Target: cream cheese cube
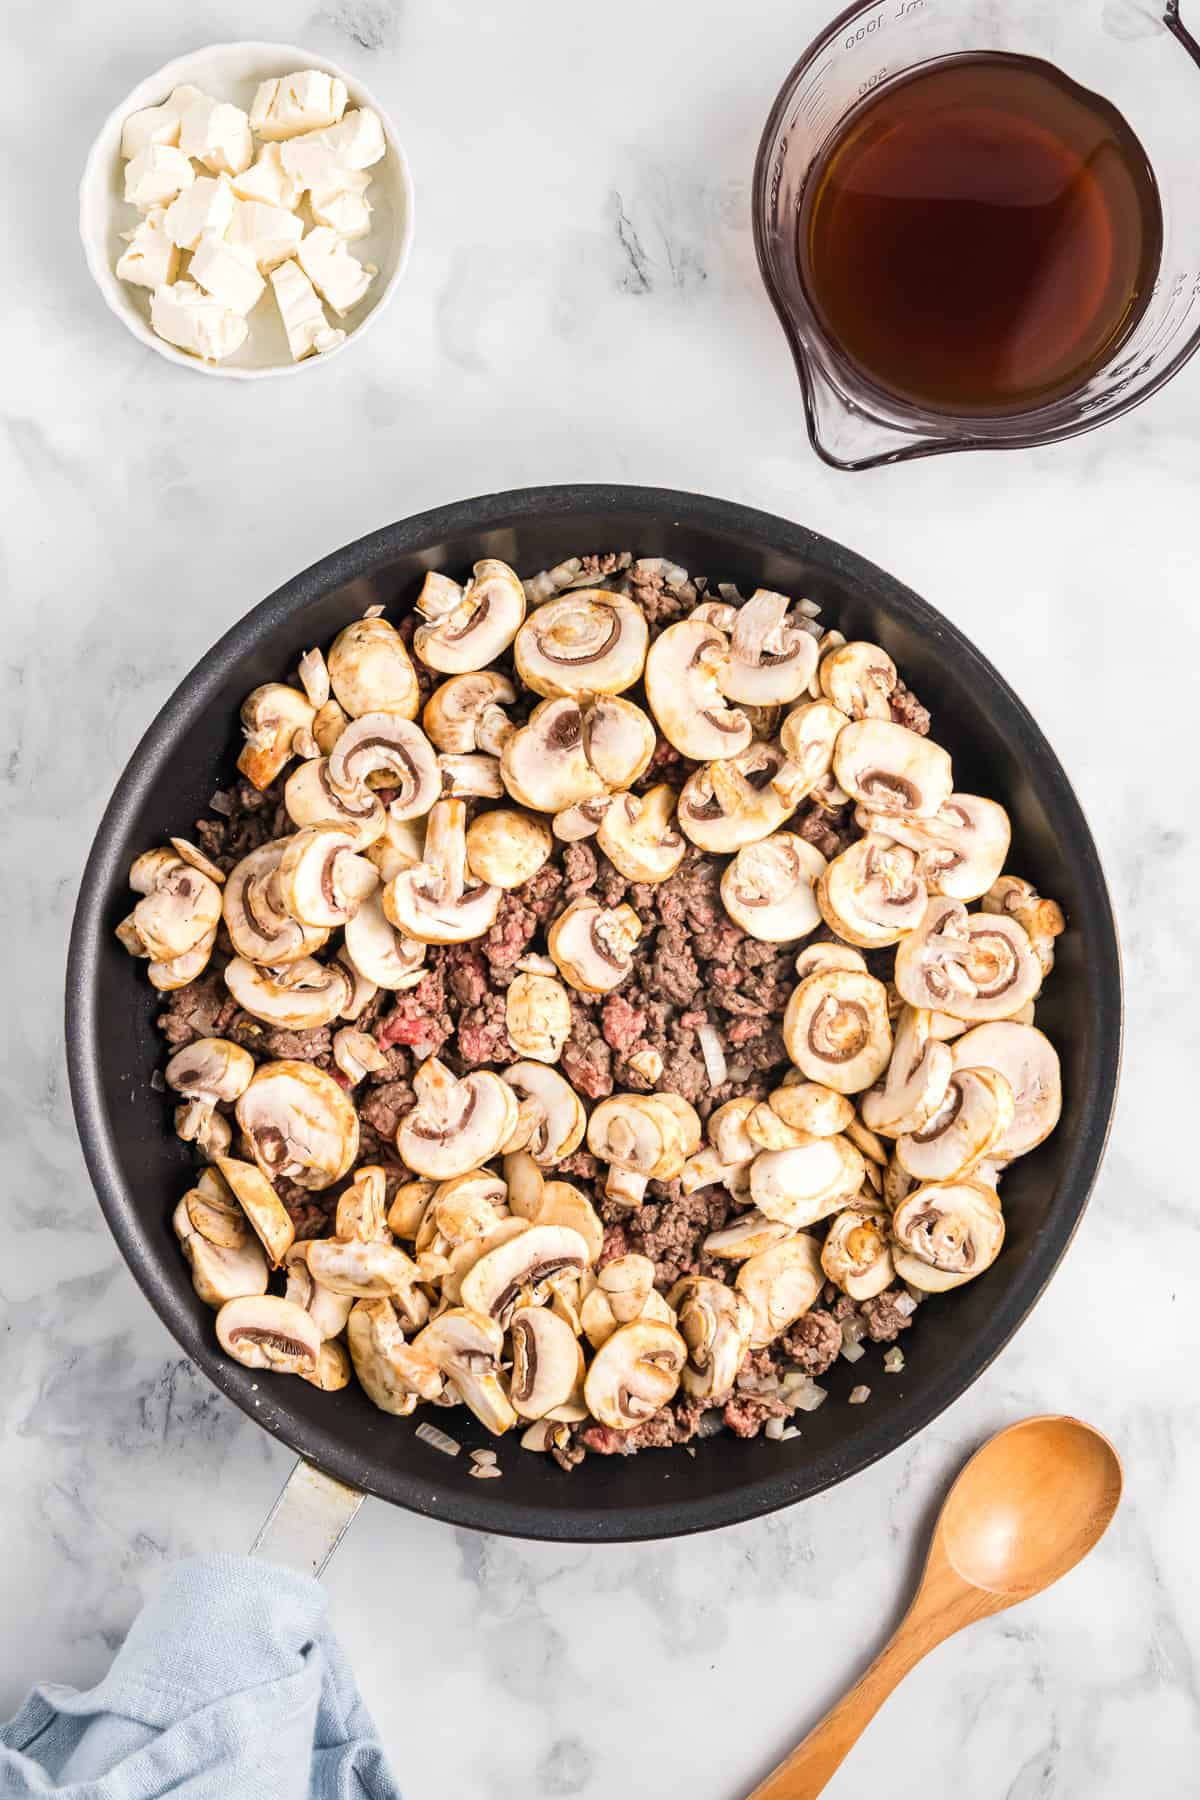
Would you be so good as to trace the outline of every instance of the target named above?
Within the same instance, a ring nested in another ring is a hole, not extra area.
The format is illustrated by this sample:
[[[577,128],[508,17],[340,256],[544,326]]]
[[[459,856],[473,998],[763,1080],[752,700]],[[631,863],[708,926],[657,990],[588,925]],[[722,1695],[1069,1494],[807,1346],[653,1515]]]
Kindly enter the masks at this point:
[[[343,192],[360,179],[329,142],[327,132],[317,131],[290,139],[280,146],[280,156],[283,167],[302,192],[312,191]]]
[[[328,351],[344,341],[345,333],[330,326],[312,283],[296,261],[290,260],[282,263],[271,271],[271,280],[293,360],[299,361],[312,354]]]
[[[364,297],[376,272],[373,267],[360,263],[337,233],[329,227],[321,226],[311,229],[302,240],[298,254],[299,264],[321,297],[339,317],[345,317]]]
[[[261,83],[251,104],[250,123],[253,130],[262,140],[275,141],[336,124],[341,120],[347,101],[345,85],[341,80],[318,70],[306,70]]]
[[[235,352],[246,339],[248,328],[245,318],[205,293],[193,283],[185,280],[156,289],[151,300],[151,323],[156,333],[175,346],[208,361],[219,361]]]
[[[192,256],[188,271],[189,277],[201,286],[211,297],[243,317],[250,312],[265,290],[265,282],[252,263],[243,257],[215,232],[205,232],[201,237]]]
[[[125,200],[144,211],[167,205],[181,192],[191,188],[195,181],[195,172],[189,159],[176,147],[151,143],[136,153],[126,166],[124,193]]]
[[[293,213],[281,208],[253,201],[236,201],[233,219],[226,233],[228,243],[254,263],[259,270],[265,273],[296,254],[303,233],[302,221]]]
[[[129,247],[123,252],[116,265],[117,276],[125,281],[152,289],[173,282],[177,273],[179,252],[165,227],[165,208],[154,208],[130,231],[121,235]]]
[[[190,188],[173,202],[166,212],[166,230],[181,250],[194,251],[201,236],[208,231],[223,235],[232,221],[237,204],[228,175],[222,174],[215,177],[198,177]]]
[[[233,192],[241,200],[256,201],[290,210],[297,206],[302,190],[284,168],[281,158],[281,146],[277,143],[268,143],[250,167],[232,177]]]
[[[347,168],[355,170],[363,170],[380,160],[386,154],[386,140],[379,115],[370,107],[347,111],[340,123],[326,129],[322,134]]]
[[[201,95],[184,110],[180,126],[179,147],[188,156],[199,161],[213,173],[238,174],[248,168],[253,158],[254,150],[248,116],[240,107]]]
[[[349,242],[367,235],[370,229],[371,207],[365,197],[365,189],[370,177],[351,173],[351,179],[364,185],[340,190],[311,191],[309,198],[310,211],[316,224],[330,227]]]
[[[178,146],[182,115],[192,101],[203,98],[201,90],[187,83],[173,90],[167,101],[158,106],[143,109],[133,114],[123,124],[120,154],[126,159],[131,159],[151,144]]]

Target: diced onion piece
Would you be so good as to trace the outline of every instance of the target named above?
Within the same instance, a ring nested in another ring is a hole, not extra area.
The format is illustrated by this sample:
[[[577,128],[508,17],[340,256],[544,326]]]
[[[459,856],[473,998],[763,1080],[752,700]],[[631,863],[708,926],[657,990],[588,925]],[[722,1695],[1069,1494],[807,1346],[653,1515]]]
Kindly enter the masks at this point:
[[[719,1087],[727,1080],[728,1072],[726,1057],[717,1030],[710,1024],[706,1022],[697,1027],[697,1034],[707,1074],[713,1087]]]
[[[864,1384],[852,1389],[848,1397],[849,1403],[858,1405],[866,1402],[871,1395],[871,1388]]]
[[[890,1374],[895,1374],[901,1372],[905,1366],[904,1354],[899,1345],[893,1345],[885,1353],[883,1359],[883,1365],[886,1372]]]
[[[852,1364],[862,1359],[866,1353],[861,1344],[853,1341],[843,1342],[841,1354],[844,1359]]]
[[[909,1288],[894,1301],[895,1311],[902,1317],[911,1317],[915,1312],[920,1302],[919,1296]]]
[[[807,1385],[794,1391],[790,1396],[791,1403],[795,1409],[808,1413],[816,1410],[824,1403],[828,1396],[827,1390],[808,1379]]]
[[[416,1427],[416,1437],[447,1456],[456,1456],[462,1448],[461,1444],[451,1436],[430,1423],[423,1422]]]
[[[785,1419],[781,1416],[769,1418],[764,1427],[764,1437],[772,1441],[778,1441],[782,1439],[785,1427]]]

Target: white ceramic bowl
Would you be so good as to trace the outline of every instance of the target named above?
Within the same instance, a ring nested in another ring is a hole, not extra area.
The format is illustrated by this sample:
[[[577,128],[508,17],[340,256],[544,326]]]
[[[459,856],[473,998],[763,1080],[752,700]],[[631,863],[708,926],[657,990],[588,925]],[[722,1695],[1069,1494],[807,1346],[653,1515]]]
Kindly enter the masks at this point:
[[[194,372],[243,380],[303,373],[331,361],[361,339],[395,292],[408,258],[414,230],[414,195],[408,164],[391,120],[365,86],[341,66],[297,46],[262,42],[216,44],[179,57],[142,81],[108,116],[89,153],[80,188],[80,229],[88,266],[110,309],[137,338],[159,355]],[[352,244],[353,255],[376,266],[378,273],[362,302],[345,318],[330,321],[347,332],[345,342],[335,350],[293,363],[270,285],[249,317],[249,337],[236,353],[221,363],[207,363],[163,341],[150,327],[150,290],[118,280],[114,268],[124,246],[121,234],[136,225],[139,215],[123,198],[124,166],[119,147],[124,121],[133,111],[163,102],[174,87],[189,82],[217,99],[232,101],[248,111],[259,82],[310,67],[326,72],[345,82],[349,107],[371,106],[380,116],[387,144],[386,155],[369,170],[373,180],[367,194],[373,208],[371,234]]]

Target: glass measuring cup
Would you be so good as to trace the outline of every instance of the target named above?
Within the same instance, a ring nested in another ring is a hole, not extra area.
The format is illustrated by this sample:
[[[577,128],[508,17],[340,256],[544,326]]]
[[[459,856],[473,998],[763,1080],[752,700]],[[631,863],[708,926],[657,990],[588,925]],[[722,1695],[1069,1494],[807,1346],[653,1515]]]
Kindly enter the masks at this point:
[[[834,468],[856,470],[953,450],[1024,448],[1080,434],[1126,412],[1171,379],[1200,344],[1200,45],[1181,20],[1179,0],[912,0],[865,0],[838,16],[797,62],[775,102],[759,147],[754,179],[753,223],[760,270],[790,344],[801,384],[810,439],[819,456]],[[850,365],[828,338],[805,292],[797,264],[797,227],[807,177],[827,140],[854,106],[884,83],[937,58],[987,50],[1043,59],[1118,108],[1142,144],[1155,174],[1163,211],[1163,253],[1151,297],[1134,329],[1106,364],[1074,392],[1045,405],[1009,415],[963,418],[920,408],[879,390]]]

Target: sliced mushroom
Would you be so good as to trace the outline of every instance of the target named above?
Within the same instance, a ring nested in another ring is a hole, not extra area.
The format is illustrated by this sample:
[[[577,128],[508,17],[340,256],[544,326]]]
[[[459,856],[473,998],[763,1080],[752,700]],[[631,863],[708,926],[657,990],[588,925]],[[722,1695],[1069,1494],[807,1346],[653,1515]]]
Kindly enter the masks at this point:
[[[438,757],[442,797],[481,799],[501,799],[505,793],[498,757],[479,754],[451,755],[445,754]]]
[[[266,1295],[228,1300],[221,1308],[216,1319],[217,1339],[227,1354],[249,1369],[314,1376],[318,1367],[322,1342],[319,1330],[308,1312],[284,1298]]]
[[[514,1312],[510,1324],[513,1363],[509,1395],[515,1410],[523,1419],[538,1420],[568,1402],[583,1378],[584,1366],[582,1351],[574,1333],[565,1321],[547,1308],[524,1306]]]
[[[517,1118],[517,1100],[513,1089],[490,1070],[475,1070],[458,1080],[442,1062],[432,1057],[419,1067],[413,1079],[417,1105],[400,1120],[396,1142],[401,1159],[415,1173],[440,1181],[475,1170],[497,1154],[512,1130]]]
[[[1006,1077],[993,1069],[962,1067],[952,1074],[941,1107],[920,1131],[899,1136],[895,1153],[902,1167],[918,1181],[948,1182],[963,1178],[984,1158],[992,1155],[1014,1118],[1014,1094]]]
[[[338,1198],[335,1217],[335,1235],[340,1240],[366,1242],[386,1239],[385,1219],[387,1180],[386,1170],[380,1165],[363,1165],[356,1170],[351,1182]]]
[[[989,887],[982,900],[982,911],[1012,917],[1025,930],[1044,975],[1050,974],[1055,958],[1055,939],[1065,931],[1066,923],[1062,909],[1056,901],[1041,899],[1032,884],[1019,877],[1009,875],[999,877]]]
[[[437,754],[421,728],[407,718],[380,711],[361,715],[342,732],[328,760],[329,780],[338,788],[355,794],[371,780],[396,790],[387,810],[392,818],[402,821],[425,816],[444,788]]]
[[[818,1244],[812,1237],[800,1234],[744,1260],[736,1278],[736,1288],[749,1302],[754,1314],[750,1343],[753,1349],[765,1348],[810,1310],[820,1293],[824,1282]]]
[[[1004,1221],[994,1191],[968,1180],[922,1186],[900,1203],[892,1216],[893,1258],[897,1278],[924,1292],[941,1292],[961,1285],[985,1271],[996,1259],[1004,1241]]]
[[[890,1218],[888,1212],[867,1207],[851,1207],[841,1212],[832,1222],[821,1251],[821,1263],[825,1276],[856,1301],[868,1300],[883,1292],[895,1280],[890,1243]]]
[[[503,1080],[521,1103],[533,1128],[523,1144],[506,1141],[504,1149],[527,1149],[539,1167],[549,1167],[571,1155],[582,1141],[587,1122],[585,1110],[573,1088],[557,1071],[538,1061],[527,1061],[512,1065],[504,1071]]]
[[[451,1250],[448,1260],[449,1265],[441,1277],[441,1298],[443,1303],[454,1305],[461,1304],[463,1282],[479,1260],[486,1254],[531,1229],[531,1221],[515,1216],[500,1219],[486,1234],[469,1239]]]
[[[790,1239],[794,1234],[791,1227],[776,1220],[769,1220],[755,1208],[739,1215],[727,1225],[709,1234],[703,1242],[703,1253],[710,1258],[726,1261],[745,1261]]]
[[[740,849],[721,877],[720,893],[727,914],[755,939],[778,944],[804,937],[820,923],[820,916],[814,894],[815,884],[825,876],[827,859],[811,844],[790,832],[780,831],[763,840]]]
[[[820,661],[819,679],[822,690],[847,718],[856,721],[870,718],[891,720],[890,698],[896,687],[898,678],[895,663],[881,647],[869,642],[853,641],[831,649]]]
[[[605,807],[599,824],[597,840],[600,849],[627,880],[659,884],[675,873],[682,861],[686,848],[686,841],[673,826],[677,797],[676,791],[667,784],[658,784],[640,796],[629,793],[619,794]]]
[[[416,1235],[416,1250],[423,1269],[427,1266],[425,1259],[429,1255],[446,1257],[458,1246],[486,1236],[508,1213],[506,1183],[489,1170],[477,1170],[439,1184],[423,1214]]]
[[[201,974],[207,966],[214,948],[217,934],[214,929],[191,950],[178,957],[165,961],[149,961],[147,968],[147,975],[152,985],[159,991],[168,992],[187,986]]]
[[[351,997],[352,983],[345,969],[339,965],[323,965],[309,957],[279,968],[273,976],[258,965],[239,957],[230,961],[223,974],[227,988],[242,1010],[271,1025],[296,1030],[316,1029],[327,1024],[340,1015]]]
[[[683,1388],[693,1399],[714,1401],[731,1390],[749,1346],[754,1324],[753,1309],[743,1293],[709,1277],[689,1275],[677,1281],[667,1299],[678,1315],[678,1331],[689,1351],[681,1376]]]
[[[130,953],[165,964],[196,951],[211,941],[222,912],[222,892],[217,883],[169,850],[138,857],[130,871],[130,887],[142,896],[118,933]]]
[[[917,855],[917,871],[930,892],[967,902],[986,894],[999,875],[1008,853],[1012,831],[1006,810],[993,801],[969,794],[952,793],[932,819],[902,819],[858,809],[857,820],[864,830],[888,835]]]
[[[865,1174],[863,1156],[843,1135],[816,1137],[801,1133],[804,1142],[793,1148],[761,1152],[750,1167],[750,1191],[756,1207],[763,1214],[796,1230],[811,1225],[845,1205],[861,1188]]]
[[[856,947],[881,948],[892,944],[921,924],[927,902],[927,890],[918,870],[916,852],[885,837],[873,833],[854,842],[826,867],[815,893],[821,914],[830,928]]]
[[[352,1101],[329,1075],[309,1063],[283,1060],[261,1066],[237,1104],[236,1116],[262,1172],[268,1177],[285,1177],[308,1189],[323,1190],[338,1180],[353,1166],[359,1148],[358,1116]]]
[[[687,1346],[676,1330],[661,1322],[640,1318],[617,1329],[597,1351],[585,1377],[585,1398],[590,1413],[603,1425],[618,1431],[627,1430],[645,1421],[668,1404],[676,1392],[688,1354]]]
[[[388,812],[383,836],[367,849],[366,855],[376,866],[385,884],[398,874],[422,861],[424,850],[425,820],[397,820]]]
[[[503,1161],[504,1178],[507,1185],[509,1206],[513,1213],[532,1222],[536,1219],[543,1201],[546,1182],[541,1170],[527,1150],[505,1153]]]
[[[354,971],[377,987],[392,991],[406,990],[418,984],[425,972],[426,944],[396,929],[384,912],[382,895],[376,892],[363,901],[347,922],[345,932],[345,955]]]
[[[384,836],[387,820],[386,808],[366,786],[344,793],[330,779],[328,758],[318,757],[300,763],[289,777],[285,787],[284,800],[289,816],[298,827],[327,824],[338,825],[355,836],[355,850],[364,850]]]
[[[921,925],[899,944],[896,955],[895,984],[909,1005],[942,1011],[973,1022],[1003,1019],[1022,1008],[1040,990],[1042,969],[1023,928],[1011,916],[982,913],[968,915],[960,902],[941,897],[931,900]]]
[[[824,969],[804,979],[790,996],[782,1031],[789,1056],[805,1077],[848,1095],[867,1089],[881,1075],[892,1053],[892,1036],[883,984],[868,974],[850,969]]]
[[[501,560],[488,558],[475,563],[471,580],[461,590],[443,578],[427,577],[415,608],[427,622],[417,628],[413,639],[415,652],[428,667],[449,675],[485,670],[514,642],[525,616],[526,604],[524,588],[513,570]]]
[[[410,1416],[420,1399],[437,1400],[445,1387],[444,1378],[432,1359],[405,1342],[400,1323],[390,1299],[360,1300],[353,1307],[345,1330],[354,1370],[365,1393],[376,1407],[395,1416]]]
[[[453,676],[436,688],[425,706],[422,718],[423,729],[438,751],[449,754],[464,754],[481,751],[498,756],[513,728],[504,710],[516,701],[516,689],[508,677],[494,670],[482,670]]]
[[[859,951],[841,943],[819,942],[807,946],[798,953],[795,966],[797,976],[802,981],[811,975],[823,970],[834,969],[845,969],[867,972],[866,961]]]
[[[294,754],[293,741],[298,730],[311,730],[317,711],[303,692],[281,683],[268,683],[255,688],[243,702],[240,716],[246,742],[237,761],[238,770],[260,791],[271,785]]]
[[[798,617],[789,617],[791,602],[788,596],[759,588],[735,613],[727,659],[718,674],[719,687],[727,699],[757,707],[787,704],[804,693],[817,665],[817,643]]]
[[[329,935],[327,930],[307,927],[286,912],[279,883],[279,867],[291,839],[283,838],[269,842],[250,852],[232,869],[223,892],[223,917],[235,950],[244,959],[274,969],[309,958],[325,944]]]
[[[329,1392],[339,1391],[349,1384],[351,1377],[351,1364],[347,1351],[341,1342],[327,1337],[322,1343],[316,1369],[311,1375],[302,1370],[298,1371],[305,1380],[322,1391]]]
[[[588,1146],[594,1156],[609,1164],[605,1191],[609,1197],[625,1205],[640,1206],[649,1179],[672,1179],[684,1160],[683,1137],[679,1121],[658,1095],[625,1094],[612,1096],[598,1103],[587,1125]]]
[[[584,697],[581,703],[583,743],[589,764],[606,788],[617,791],[626,789],[639,779],[650,764],[658,740],[654,725],[644,710],[632,702],[617,696]]]
[[[603,794],[596,798],[575,804],[554,815],[552,825],[554,837],[563,842],[579,842],[597,835],[607,813],[614,804],[617,797],[609,794]]]
[[[196,1222],[196,1209],[189,1206],[190,1194],[180,1201],[173,1216],[173,1226],[191,1271],[195,1291],[204,1304],[217,1309],[231,1299],[264,1295],[268,1284],[268,1264],[263,1250],[256,1237],[252,1237],[244,1230],[244,1215],[238,1214],[238,1223],[242,1225],[240,1243],[225,1242],[231,1234],[218,1228],[215,1238]]]
[[[484,1426],[498,1436],[518,1421],[500,1378],[499,1361],[503,1346],[503,1329],[492,1319],[466,1308],[454,1308],[434,1319],[413,1341],[412,1350],[434,1364]]]
[[[780,728],[780,746],[785,759],[773,778],[774,789],[791,810],[830,775],[836,741],[847,722],[845,715],[829,701],[819,700],[804,703],[792,709],[784,719]]]
[[[730,853],[770,835],[782,825],[793,807],[776,793],[772,783],[783,763],[782,752],[775,745],[756,743],[723,761],[714,761],[695,771],[685,784],[678,803],[678,822],[688,838],[702,849],[717,853]]]
[[[466,808],[462,800],[448,799],[436,802],[428,817],[423,862],[401,872],[384,886],[382,901],[385,914],[399,932],[424,943],[462,943],[484,935],[496,921],[502,889],[473,880],[467,869]]]
[[[517,802],[538,811],[556,813],[604,794],[605,784],[589,762],[584,741],[583,715],[579,702],[571,698],[551,698],[538,703],[526,724],[509,737],[501,754],[501,772],[505,786]]]
[[[931,740],[893,722],[871,718],[847,724],[836,741],[832,770],[840,787],[854,799],[879,815],[933,817],[949,798],[953,785],[951,760],[947,752]]]
[[[354,1303],[352,1296],[335,1293],[316,1280],[309,1267],[307,1253],[311,1240],[297,1240],[290,1246],[283,1263],[287,1284],[285,1297],[305,1310],[313,1318],[323,1339],[335,1338],[343,1331]]]
[[[864,1122],[871,1130],[895,1136],[922,1130],[937,1113],[945,1097],[954,1061],[948,1046],[934,1036],[930,1011],[905,1005],[897,1021],[892,1054],[883,1081],[863,1096],[860,1107]]]
[[[433,1181],[424,1177],[398,1183],[393,1191],[387,1216],[387,1225],[395,1236],[415,1239],[437,1186]]]
[[[308,1267],[315,1280],[335,1294],[371,1299],[401,1295],[415,1286],[422,1277],[417,1263],[398,1246],[378,1239],[365,1242],[360,1240],[316,1239],[309,1242],[307,1254]]]
[[[272,1267],[279,1267],[296,1234],[291,1219],[265,1173],[254,1165],[221,1155],[216,1160],[216,1167],[235,1197],[246,1218],[262,1245]]]
[[[357,853],[357,833],[334,824],[307,826],[289,839],[278,867],[279,892],[287,912],[305,926],[328,931],[344,924],[364,898],[379,886],[379,873],[372,863]]]
[[[468,867],[477,879],[495,888],[509,890],[522,886],[535,875],[548,859],[553,847],[552,833],[543,821],[527,813],[504,808],[481,813],[473,820],[466,831],[466,853]]]
[[[846,1130],[854,1118],[854,1105],[841,1092],[819,1083],[800,1079],[775,1090],[768,1097],[769,1108],[788,1127],[819,1137],[831,1137]]]
[[[416,672],[401,635],[383,617],[373,616],[354,621],[337,636],[327,656],[329,679],[338,704],[352,720],[374,713],[388,713],[410,721],[416,717],[420,696]],[[340,734],[331,749],[317,737],[323,752],[330,755],[340,741]]]
[[[231,1103],[239,1097],[253,1076],[255,1066],[253,1058],[247,1050],[227,1039],[206,1037],[194,1040],[169,1059],[164,1072],[166,1084],[191,1102],[199,1115],[210,1115],[218,1103]],[[196,1134],[188,1132],[179,1132],[185,1138]]]
[[[1061,1071],[1057,1051],[1041,1031],[1029,1026],[1008,1021],[1000,1021],[972,1028],[955,1043],[952,1054],[955,1069],[995,1070],[1007,1080],[1015,1102],[1012,1120],[990,1152],[991,1158],[1002,1163],[1027,1153],[1045,1140],[1057,1125],[1062,1111]]]
[[[312,736],[320,755],[328,757],[342,732],[349,722],[348,716],[337,700],[330,698],[319,708],[312,724]]]
[[[882,1194],[885,1202],[893,1213],[903,1200],[914,1190],[917,1185],[893,1156],[889,1161],[883,1175]]]
[[[550,955],[565,981],[584,994],[607,993],[618,987],[631,971],[633,950],[643,931],[642,920],[627,903],[610,910],[589,897],[583,895],[560,913],[548,929],[547,942]]]
[[[545,697],[618,694],[635,684],[646,664],[648,629],[643,612],[632,600],[604,589],[583,587],[537,607],[517,633],[514,651],[517,672],[528,688]]]
[[[677,1321],[674,1311],[654,1287],[654,1265],[646,1258],[635,1254],[615,1259],[599,1273],[609,1284],[607,1288],[598,1280],[584,1295],[579,1310],[580,1326],[592,1350],[598,1350],[620,1326],[638,1318],[653,1320],[674,1327]]]
[[[735,756],[752,746],[753,727],[744,712],[728,707],[719,682],[729,658],[729,639],[706,621],[687,619],[666,627],[650,648],[645,667],[645,685],[650,707],[663,734],[682,756],[705,762]]]
[[[551,1064],[557,1062],[571,1029],[572,1017],[571,1001],[566,989],[558,980],[541,975],[521,973],[515,977],[506,991],[506,1026],[510,1040],[521,1055],[539,1062]]]
[[[552,1180],[544,1183],[541,1201],[531,1220],[535,1224],[565,1227],[577,1232],[584,1241],[590,1263],[595,1263],[601,1254],[604,1238],[604,1226],[598,1214],[585,1194],[568,1181]]]

